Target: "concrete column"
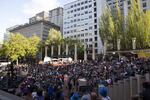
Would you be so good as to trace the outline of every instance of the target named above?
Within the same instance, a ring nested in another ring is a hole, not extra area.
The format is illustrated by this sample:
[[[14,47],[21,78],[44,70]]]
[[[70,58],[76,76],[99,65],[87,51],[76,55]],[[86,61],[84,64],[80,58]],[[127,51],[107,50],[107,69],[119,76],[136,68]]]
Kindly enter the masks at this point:
[[[52,44],[51,49],[51,56],[55,55],[54,54],[53,50],[54,48]]]
[[[87,61],[87,44],[85,42],[84,47],[84,61]]]
[[[132,49],[135,50],[136,48],[136,38],[132,38]]]
[[[60,55],[61,49],[61,45],[58,45],[58,55]]]
[[[104,55],[106,55],[107,47],[107,40],[104,40],[104,49],[103,47],[104,51]]]
[[[118,38],[117,41],[117,50],[120,51],[120,38]]]
[[[66,56],[68,56],[68,44],[66,44]]]
[[[48,46],[45,46],[45,57],[47,57],[47,54]]]
[[[93,41],[92,46],[92,60],[95,60],[95,43]]]
[[[74,61],[77,61],[77,44],[73,45],[75,46],[74,50],[75,48],[74,52],[75,50],[74,55]]]

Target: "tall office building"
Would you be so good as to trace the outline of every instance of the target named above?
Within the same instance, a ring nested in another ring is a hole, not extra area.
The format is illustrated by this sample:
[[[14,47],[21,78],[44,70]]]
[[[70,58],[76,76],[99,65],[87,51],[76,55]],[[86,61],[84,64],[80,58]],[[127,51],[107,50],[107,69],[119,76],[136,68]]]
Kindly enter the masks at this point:
[[[49,11],[49,21],[55,24],[60,27],[60,31],[63,32],[63,8],[61,7],[57,7],[59,8],[56,8],[52,10]]]
[[[92,43],[94,43],[95,47],[95,53],[98,54],[102,52],[102,43],[99,34],[99,17],[100,17],[102,13],[102,9],[103,9],[106,3],[106,1],[104,0],[76,0],[76,1],[69,3],[65,5],[64,4],[64,8],[63,29],[63,37],[66,38],[79,39],[81,42],[86,43],[88,48],[90,48],[92,47]],[[89,54],[92,51],[88,51]]]

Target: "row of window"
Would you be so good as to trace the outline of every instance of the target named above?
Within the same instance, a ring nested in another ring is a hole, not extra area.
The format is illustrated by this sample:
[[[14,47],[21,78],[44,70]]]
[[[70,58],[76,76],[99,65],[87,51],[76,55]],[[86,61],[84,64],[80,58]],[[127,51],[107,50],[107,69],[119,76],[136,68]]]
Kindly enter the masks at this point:
[[[64,19],[70,19],[76,17],[78,17],[85,14],[83,13],[77,13],[72,16],[68,16],[67,18]],[[89,14],[93,12],[91,11],[85,13],[89,13]]]
[[[67,12],[68,14],[79,11],[89,8],[93,7],[92,6],[92,4],[79,8],[72,10],[71,10]],[[96,2],[95,5],[93,6],[96,6]]]
[[[87,19],[92,19],[92,15],[88,15],[90,16],[87,18],[78,19],[70,20],[70,22],[64,22],[65,25],[68,24],[75,22],[89,20]],[[97,17],[97,13],[94,13],[94,17],[96,18]],[[97,23],[97,20],[95,19],[94,23]],[[76,14],[75,16],[77,16]],[[81,15],[82,15],[82,14],[81,13]]]
[[[88,30],[87,28],[83,29],[79,30],[79,31],[76,29],[68,31],[64,31],[64,34],[69,34],[72,33],[70,34],[78,32],[82,32],[90,30],[92,30],[93,28],[91,25]],[[94,29],[98,29],[97,28],[97,25],[94,25]]]
[[[70,6],[70,8],[73,8],[84,4],[91,3],[93,1],[91,0],[87,1],[79,2],[78,3]],[[96,0],[94,0],[94,1],[95,1]]]

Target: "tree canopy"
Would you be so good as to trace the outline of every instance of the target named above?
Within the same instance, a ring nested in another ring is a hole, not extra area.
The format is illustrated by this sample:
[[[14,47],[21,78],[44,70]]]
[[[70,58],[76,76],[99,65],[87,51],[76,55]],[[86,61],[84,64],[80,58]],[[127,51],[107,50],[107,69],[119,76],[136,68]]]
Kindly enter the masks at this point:
[[[40,41],[39,37],[35,36],[31,37],[32,38],[27,38],[20,34],[19,33],[15,34],[11,33],[9,38],[8,40],[4,42],[3,47],[2,49],[4,54],[12,61],[17,61],[17,60],[22,58],[23,57],[30,56],[35,57],[36,54],[38,50],[38,45]]]
[[[121,40],[121,49],[124,50],[128,49],[132,49],[132,42],[133,38],[136,38],[136,48],[139,49],[146,48],[150,47],[150,11],[148,11],[144,12],[140,7],[140,0],[131,0],[131,5],[129,10],[128,8],[128,14],[124,16],[123,15],[121,12],[120,8],[118,4],[118,0],[116,0],[116,8],[109,10],[109,7],[106,7],[105,10],[102,15],[100,21],[100,36],[102,41],[104,41],[104,39],[108,41],[108,44],[113,44],[113,50],[116,50],[117,44],[117,39],[120,38]]]

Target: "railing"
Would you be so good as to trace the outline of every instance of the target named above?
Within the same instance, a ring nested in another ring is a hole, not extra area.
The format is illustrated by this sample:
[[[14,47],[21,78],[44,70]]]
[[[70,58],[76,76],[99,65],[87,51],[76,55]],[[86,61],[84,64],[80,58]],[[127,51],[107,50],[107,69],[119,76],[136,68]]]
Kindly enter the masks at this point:
[[[142,88],[142,83],[146,81],[150,81],[150,74],[145,74],[144,76],[138,75],[137,75],[134,77],[130,77],[129,79],[125,79],[121,81],[117,81],[119,82],[113,84],[113,85],[108,87],[109,92],[108,94],[111,98],[113,100],[132,100],[133,97],[137,97],[138,99],[135,100],[140,100],[140,98],[138,98],[139,93],[142,91],[143,87]]]

